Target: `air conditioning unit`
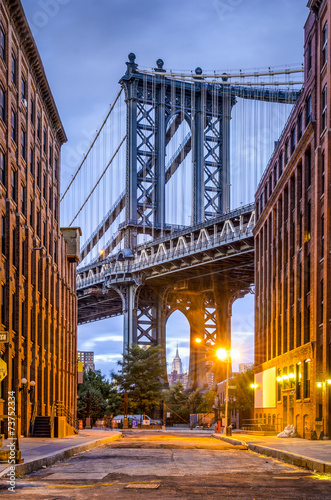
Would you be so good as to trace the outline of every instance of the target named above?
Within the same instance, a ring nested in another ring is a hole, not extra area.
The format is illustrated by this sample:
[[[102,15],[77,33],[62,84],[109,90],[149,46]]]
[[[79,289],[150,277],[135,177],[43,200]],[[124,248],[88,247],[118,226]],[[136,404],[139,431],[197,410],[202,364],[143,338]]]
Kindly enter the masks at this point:
[[[22,98],[22,103],[26,108],[27,106],[27,100],[24,98]]]

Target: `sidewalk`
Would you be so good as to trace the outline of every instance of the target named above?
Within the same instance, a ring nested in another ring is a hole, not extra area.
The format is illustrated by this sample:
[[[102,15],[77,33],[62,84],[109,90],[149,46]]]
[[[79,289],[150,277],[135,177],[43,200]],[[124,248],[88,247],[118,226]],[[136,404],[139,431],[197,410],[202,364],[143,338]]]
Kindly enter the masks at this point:
[[[235,445],[246,445],[252,451],[279,459],[285,462],[319,472],[331,473],[331,440],[309,440],[298,438],[278,438],[275,436],[257,436],[241,433],[234,432],[231,438],[221,434],[213,434],[214,437],[225,441]]]
[[[94,429],[90,430],[81,430],[78,434],[62,438],[21,438],[19,441],[19,446],[24,462],[16,465],[15,473],[17,477],[33,472],[45,466],[51,465],[61,460],[67,459],[73,455],[93,448],[120,438],[121,432],[106,430],[101,430]],[[8,465],[4,463],[0,463],[0,478],[6,474],[9,469]],[[3,449],[11,441],[9,440],[3,440]]]

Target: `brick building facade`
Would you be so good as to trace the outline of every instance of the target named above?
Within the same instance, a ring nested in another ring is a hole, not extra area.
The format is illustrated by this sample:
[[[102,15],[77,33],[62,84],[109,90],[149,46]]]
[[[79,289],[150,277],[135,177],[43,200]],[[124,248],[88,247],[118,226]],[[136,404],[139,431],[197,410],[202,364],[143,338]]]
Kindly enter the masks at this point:
[[[331,437],[330,399],[331,387],[330,335],[331,325],[331,176],[330,81],[331,69],[331,0],[311,0],[307,3],[310,11],[304,30],[304,87],[277,145],[256,193],[255,260],[256,305],[255,348],[256,376],[255,418],[261,418],[267,423],[280,422],[283,428],[288,424],[294,424],[302,437],[309,438],[325,434]]]
[[[76,231],[60,230],[59,222],[60,166],[60,147],[67,139],[46,78],[41,59],[19,0],[6,0],[0,3],[0,246],[0,295],[1,299],[0,318],[0,329],[9,333],[9,343],[0,343],[0,355],[7,365],[8,374],[1,384],[0,414],[8,414],[7,391],[14,391],[16,399],[16,415],[20,415],[18,433],[28,435],[31,417],[35,406],[37,415],[50,416],[53,403],[60,402],[72,416],[76,416],[76,403],[77,351],[76,346],[77,314],[75,286],[76,251],[68,250],[68,245],[75,244]],[[2,424],[2,430],[6,433],[6,425]]]

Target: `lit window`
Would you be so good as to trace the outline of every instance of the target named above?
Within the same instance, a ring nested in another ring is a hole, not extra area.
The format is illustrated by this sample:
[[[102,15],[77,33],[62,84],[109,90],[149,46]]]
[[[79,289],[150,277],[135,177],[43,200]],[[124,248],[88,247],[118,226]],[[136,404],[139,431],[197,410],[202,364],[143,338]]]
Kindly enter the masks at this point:
[[[295,382],[296,386],[296,399],[301,399],[301,363],[297,363],[296,366]]]
[[[305,361],[304,366],[304,397],[305,399],[310,398],[310,361],[309,359]]]

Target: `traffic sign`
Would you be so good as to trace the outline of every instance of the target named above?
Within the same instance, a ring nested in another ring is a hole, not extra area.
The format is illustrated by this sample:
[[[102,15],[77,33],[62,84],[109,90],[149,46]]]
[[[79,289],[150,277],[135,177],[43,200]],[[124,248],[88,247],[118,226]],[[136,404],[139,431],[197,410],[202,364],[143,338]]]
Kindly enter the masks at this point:
[[[8,343],[9,341],[9,332],[7,331],[0,331],[0,343]]]
[[[2,359],[0,359],[0,383],[7,375],[7,366],[6,362]]]

